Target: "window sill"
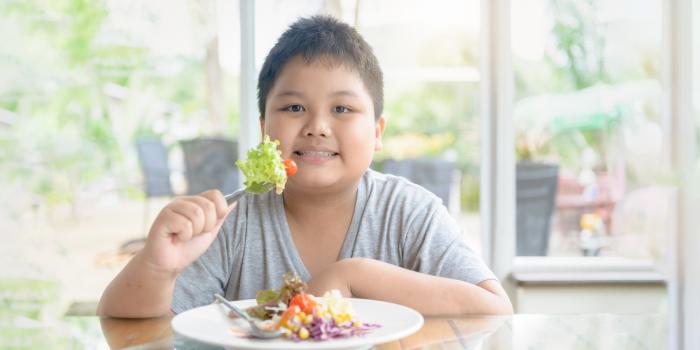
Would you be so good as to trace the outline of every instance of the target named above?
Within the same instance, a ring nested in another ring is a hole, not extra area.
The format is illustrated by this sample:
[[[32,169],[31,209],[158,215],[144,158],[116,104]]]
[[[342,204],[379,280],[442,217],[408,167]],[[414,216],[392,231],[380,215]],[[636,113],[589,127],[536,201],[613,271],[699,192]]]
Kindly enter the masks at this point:
[[[514,268],[512,276],[518,285],[553,284],[665,284],[667,279],[650,260],[636,260],[620,258],[603,258],[565,257],[515,257]]]

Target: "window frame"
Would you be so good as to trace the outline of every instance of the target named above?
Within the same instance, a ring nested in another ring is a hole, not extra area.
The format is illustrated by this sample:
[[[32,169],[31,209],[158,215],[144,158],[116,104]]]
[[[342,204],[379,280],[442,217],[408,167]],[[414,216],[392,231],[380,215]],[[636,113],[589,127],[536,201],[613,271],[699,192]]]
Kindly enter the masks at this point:
[[[670,309],[669,322],[669,348],[678,349],[696,349],[700,347],[700,339],[693,337],[693,331],[700,328],[700,302],[696,299],[700,292],[700,278],[691,271],[691,267],[700,265],[700,240],[693,231],[699,222],[692,208],[698,208],[698,175],[695,163],[697,150],[695,145],[697,126],[694,119],[692,101],[692,43],[692,0],[664,0],[663,5],[663,44],[662,56],[663,107],[668,156],[679,183],[678,188],[676,225],[667,259],[668,292]]]
[[[566,272],[568,282],[586,282],[585,279],[600,278],[602,273],[617,277],[609,278],[610,282],[625,279],[632,281],[641,279],[667,283],[669,303],[669,349],[696,349],[700,340],[692,338],[692,330],[700,328],[700,302],[692,297],[700,294],[700,278],[691,274],[690,267],[700,265],[700,240],[693,233],[693,228],[698,226],[691,209],[698,207],[697,171],[694,167],[696,127],[693,116],[691,95],[692,59],[692,0],[663,0],[662,27],[663,34],[662,65],[663,105],[662,116],[665,139],[670,141],[666,146],[671,165],[679,179],[678,188],[676,224],[672,232],[671,245],[662,271],[658,271],[652,264],[642,262],[633,269],[624,268],[629,262],[614,260],[603,261],[593,268],[581,262],[573,264]],[[506,286],[512,296],[516,276],[530,273],[531,282],[554,282],[556,267],[562,263],[562,259],[540,258],[516,258],[514,251],[515,192],[514,188],[515,164],[512,152],[512,137],[514,129],[512,122],[512,95],[513,77],[510,47],[510,0],[482,0],[482,7],[482,102],[482,205],[481,209],[485,258],[500,278],[511,280]],[[575,274],[585,276],[579,280],[570,278]],[[539,277],[532,275],[533,269],[540,273]],[[590,273],[580,274],[582,270]]]
[[[256,122],[259,118],[259,115],[256,96],[257,76],[258,70],[255,63],[255,0],[239,0],[239,11],[241,44],[240,75],[240,130],[238,146],[238,159],[247,159],[247,150],[256,146],[261,140],[261,136],[260,124]],[[239,176],[239,187],[242,187],[243,176]]]

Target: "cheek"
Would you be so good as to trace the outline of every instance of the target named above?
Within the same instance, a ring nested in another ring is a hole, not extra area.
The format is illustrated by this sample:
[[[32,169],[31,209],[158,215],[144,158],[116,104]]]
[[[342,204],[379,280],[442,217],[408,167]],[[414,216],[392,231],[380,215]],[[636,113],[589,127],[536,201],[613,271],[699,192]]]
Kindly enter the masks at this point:
[[[279,125],[273,124],[267,124],[265,128],[265,133],[273,140],[278,140],[280,143],[280,149],[284,158],[289,158],[291,151],[292,144],[293,139],[289,137],[289,133],[283,133],[284,128],[279,127]]]
[[[375,141],[374,132],[370,131],[366,128],[359,128],[354,130],[352,139],[353,143],[351,147],[357,155],[355,161],[359,163],[363,163],[368,162],[366,158],[371,158],[374,152]]]
[[[280,141],[280,146],[279,148],[282,153],[283,158],[287,159],[290,158],[292,153],[293,139],[289,138],[281,137],[276,138]]]

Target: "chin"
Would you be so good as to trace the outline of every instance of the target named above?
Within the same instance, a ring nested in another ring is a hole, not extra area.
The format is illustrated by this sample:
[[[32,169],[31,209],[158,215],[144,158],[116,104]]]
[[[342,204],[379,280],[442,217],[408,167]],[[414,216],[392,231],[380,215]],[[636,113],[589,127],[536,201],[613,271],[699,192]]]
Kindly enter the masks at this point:
[[[303,189],[320,189],[332,187],[337,184],[339,179],[331,177],[326,174],[314,175],[308,175],[301,177],[288,180],[288,185],[292,185],[294,188]]]

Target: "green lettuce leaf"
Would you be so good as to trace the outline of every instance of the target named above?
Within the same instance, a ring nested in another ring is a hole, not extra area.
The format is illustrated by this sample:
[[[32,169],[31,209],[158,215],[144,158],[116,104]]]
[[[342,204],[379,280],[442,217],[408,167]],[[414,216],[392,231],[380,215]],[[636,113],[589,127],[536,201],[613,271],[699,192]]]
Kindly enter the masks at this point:
[[[257,304],[260,304],[275,303],[279,300],[280,296],[280,295],[279,291],[273,289],[270,289],[266,290],[261,290],[256,293],[256,300]]]
[[[281,153],[278,148],[279,144],[278,140],[271,141],[268,135],[265,135],[263,141],[255,148],[248,150],[247,161],[238,160],[236,163],[246,179],[244,183],[248,192],[263,194],[275,188],[277,194],[281,194],[285,187],[287,179],[286,171]]]
[[[293,273],[287,272],[283,277],[283,284],[281,288],[277,290],[273,289],[261,290],[256,293],[256,299],[257,305],[247,309],[246,312],[253,317],[261,319],[270,319],[274,316],[274,312],[267,307],[276,307],[279,303],[288,304],[289,302],[294,296],[307,290],[308,286],[300,277]]]

